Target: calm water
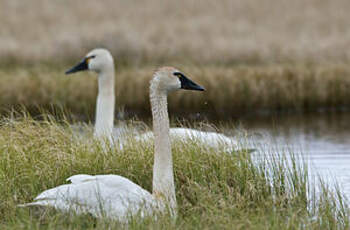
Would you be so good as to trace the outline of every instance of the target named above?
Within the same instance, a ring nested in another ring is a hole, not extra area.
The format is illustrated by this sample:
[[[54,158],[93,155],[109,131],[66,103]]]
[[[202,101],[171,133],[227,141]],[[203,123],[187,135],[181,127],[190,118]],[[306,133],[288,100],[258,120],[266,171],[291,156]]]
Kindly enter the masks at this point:
[[[272,118],[248,119],[241,121],[244,128],[248,131],[250,138],[260,149],[260,151],[271,151],[271,146],[276,146],[277,149],[286,150],[285,153],[292,151],[296,153],[302,153],[308,163],[312,175],[319,175],[330,185],[338,182],[341,189],[350,201],[350,112],[334,114],[317,114],[300,116],[298,115],[280,115]]]

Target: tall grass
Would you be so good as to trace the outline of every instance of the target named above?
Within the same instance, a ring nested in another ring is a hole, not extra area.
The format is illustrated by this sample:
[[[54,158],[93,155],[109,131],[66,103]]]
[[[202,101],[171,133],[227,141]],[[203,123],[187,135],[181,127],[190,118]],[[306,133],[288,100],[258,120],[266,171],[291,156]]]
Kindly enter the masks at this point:
[[[56,1],[34,0],[0,0],[0,17],[1,24],[0,37],[0,63],[34,63],[40,61],[56,62],[81,58],[82,54],[97,46],[104,46],[111,50],[120,62],[135,64],[149,62],[166,63],[170,60],[187,61],[198,63],[217,63],[258,62],[329,62],[349,60],[349,38],[350,30],[348,24],[350,18],[348,11],[350,2],[346,0],[301,0],[287,1],[265,0],[263,4],[260,0],[221,0],[220,3],[207,0],[202,0],[201,5],[195,0],[180,0],[175,2],[156,0],[149,0],[145,2],[120,0],[90,1],[78,0],[74,1],[64,0]]]
[[[156,0],[144,2],[119,0],[95,1],[88,2],[81,0],[72,1],[18,0],[0,0],[0,110],[7,110],[22,104],[38,114],[37,107],[66,106],[76,115],[82,115],[92,117],[96,93],[96,83],[81,77],[63,78],[63,71],[72,65],[91,49],[97,47],[105,47],[112,51],[119,69],[117,80],[117,103],[126,113],[149,114],[148,93],[148,80],[156,66],[176,64],[197,81],[204,84],[208,90],[206,94],[194,94],[184,97],[185,93],[172,96],[171,109],[172,113],[186,111],[195,117],[204,114],[212,114],[217,117],[234,116],[249,112],[253,113],[280,110],[297,110],[301,111],[336,107],[340,109],[349,106],[349,66],[349,27],[348,0],[306,0],[285,1],[265,0],[263,4],[258,0],[223,0],[219,3],[205,0],[200,5],[194,0],[180,0],[175,3]]]
[[[317,197],[310,187],[306,168],[285,164],[283,158],[277,158],[273,160],[256,162],[245,152],[228,154],[220,151],[214,152],[195,143],[175,142],[173,148],[176,192],[179,208],[179,214],[176,220],[172,220],[168,215],[157,219],[133,219],[128,229],[199,229],[309,229],[349,229],[349,212],[341,196],[334,196],[325,188],[321,188]],[[22,119],[14,120],[2,119],[0,133],[0,220],[0,229],[101,229],[125,227],[116,222],[104,219],[95,219],[89,215],[81,216],[71,215],[49,210],[44,211],[19,208],[15,205],[30,201],[43,190],[65,183],[65,178],[77,173],[98,174],[114,173],[127,177],[151,192],[153,153],[152,143],[135,143],[132,138],[123,150],[104,150],[99,143],[92,141],[80,141],[73,138],[72,130],[68,124],[48,119],[38,122],[28,117]]]
[[[171,95],[169,104],[171,113],[177,114],[200,116],[208,115],[227,118],[249,113],[265,113],[271,111],[314,111],[319,109],[330,108],[344,109],[350,107],[350,68],[346,65],[337,64],[331,65],[277,65],[251,66],[239,65],[230,67],[218,66],[196,66],[179,64],[179,68],[191,78],[205,87],[207,91],[201,94],[193,92],[183,92]],[[58,68],[46,65],[42,65],[24,68],[20,67],[12,68],[5,68],[0,71],[0,108],[2,112],[23,106],[27,107],[30,111],[38,113],[37,107],[52,108],[66,108],[74,115],[83,115],[93,119],[97,92],[96,78],[90,73],[86,72],[72,76],[65,76],[63,71],[73,64]],[[134,114],[149,116],[148,86],[155,67],[146,66],[138,68],[117,66],[116,81],[116,96],[117,112],[124,112],[127,117]]]

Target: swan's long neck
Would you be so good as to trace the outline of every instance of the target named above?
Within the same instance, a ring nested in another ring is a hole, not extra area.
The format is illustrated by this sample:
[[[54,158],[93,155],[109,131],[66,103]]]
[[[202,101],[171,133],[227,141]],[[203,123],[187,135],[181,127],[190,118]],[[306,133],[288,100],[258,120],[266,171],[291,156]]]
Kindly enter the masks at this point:
[[[98,94],[96,108],[96,118],[94,134],[97,137],[107,138],[112,142],[112,135],[114,123],[114,112],[115,100],[114,85],[115,87],[114,80],[114,66],[112,65],[108,68],[107,68],[99,73],[98,82]]]
[[[176,210],[176,201],[174,179],[173,172],[173,168],[172,157],[169,133],[169,120],[167,108],[167,92],[159,89],[156,78],[151,81],[150,94],[150,100],[152,109],[154,138],[155,151],[153,173],[153,195],[157,198],[164,199],[172,210]]]

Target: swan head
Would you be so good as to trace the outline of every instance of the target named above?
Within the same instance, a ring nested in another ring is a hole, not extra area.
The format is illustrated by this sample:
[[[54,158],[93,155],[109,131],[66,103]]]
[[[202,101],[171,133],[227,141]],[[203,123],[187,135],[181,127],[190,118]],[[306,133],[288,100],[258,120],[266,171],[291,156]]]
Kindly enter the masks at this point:
[[[175,91],[180,89],[204,91],[205,89],[185,76],[182,72],[173,67],[161,67],[156,71],[152,80],[151,81],[151,87],[155,90],[167,92]]]
[[[113,58],[111,54],[108,50],[100,48],[96,49],[94,49],[87,54],[82,60],[82,61],[64,73],[69,74],[75,73],[81,71],[89,70],[94,71],[98,73],[107,69],[112,68],[113,68],[114,64]]]

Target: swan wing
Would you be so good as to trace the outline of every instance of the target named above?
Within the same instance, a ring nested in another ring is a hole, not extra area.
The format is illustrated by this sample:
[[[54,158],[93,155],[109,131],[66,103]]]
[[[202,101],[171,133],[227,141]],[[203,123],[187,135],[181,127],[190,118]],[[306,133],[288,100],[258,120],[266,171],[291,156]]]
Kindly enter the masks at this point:
[[[48,206],[63,211],[73,211],[79,214],[85,213],[89,213],[96,217],[105,217],[117,219],[122,221],[133,215],[139,214],[143,216],[151,213],[156,206],[157,202],[150,193],[131,181],[124,177],[116,175],[98,175],[94,176],[81,174],[79,175],[75,175],[67,179],[73,183],[69,184],[61,185],[43,192],[34,199],[34,202],[22,205],[23,206]]]
[[[77,174],[79,175],[74,175],[66,179],[67,182],[70,182],[74,184],[77,184],[89,181],[89,180],[93,180],[97,177],[95,176],[93,176],[85,174]]]
[[[193,129],[183,128],[171,128],[170,131],[170,135],[172,139],[184,141],[188,140],[195,141],[199,141],[203,144],[209,147],[214,148],[218,148],[221,146],[227,147],[227,151],[231,151],[236,149],[238,145],[236,141],[233,139],[228,137],[223,134],[218,133],[214,132],[206,132]],[[146,141],[147,141],[154,138],[153,133],[154,132],[147,132],[143,134],[136,137],[137,140]]]
[[[170,129],[170,134],[175,137],[196,139],[211,144],[215,145],[220,144],[231,144],[237,145],[237,144],[233,139],[228,137],[223,134],[214,132],[206,132],[193,129],[181,128],[174,128]]]

